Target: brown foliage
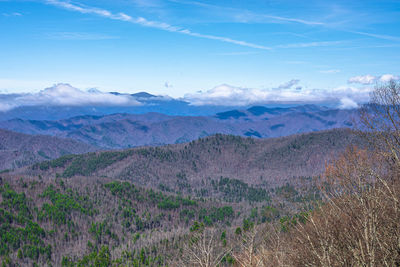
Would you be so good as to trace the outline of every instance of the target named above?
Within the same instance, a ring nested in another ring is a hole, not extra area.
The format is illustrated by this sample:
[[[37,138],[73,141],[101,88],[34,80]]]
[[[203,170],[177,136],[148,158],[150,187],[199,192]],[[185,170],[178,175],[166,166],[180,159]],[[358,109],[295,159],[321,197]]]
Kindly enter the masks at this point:
[[[298,266],[394,266],[400,264],[400,228],[398,223],[400,220],[398,191],[400,187],[398,182],[389,181],[385,175],[386,171],[384,161],[377,161],[377,155],[371,155],[367,151],[351,148],[333,164],[327,167],[324,183],[326,187],[324,192],[328,202],[320,206],[318,211],[314,212],[305,225],[299,224],[296,228],[295,232],[291,239],[292,245],[296,249],[290,255],[293,265]]]
[[[250,264],[239,264],[239,266],[400,266],[400,209],[399,196],[400,184],[396,179],[387,179],[395,174],[387,172],[386,164],[380,157],[367,151],[354,148],[350,148],[340,157],[327,167],[325,175],[320,181],[321,187],[325,194],[325,200],[307,219],[306,224],[298,223],[289,233],[273,235],[266,243],[259,248],[256,257],[262,261]]]

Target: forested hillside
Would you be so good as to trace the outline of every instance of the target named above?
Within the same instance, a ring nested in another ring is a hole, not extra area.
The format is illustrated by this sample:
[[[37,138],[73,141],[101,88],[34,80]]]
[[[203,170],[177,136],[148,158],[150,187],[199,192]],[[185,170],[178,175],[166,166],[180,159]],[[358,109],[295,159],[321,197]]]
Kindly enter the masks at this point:
[[[98,150],[96,148],[87,144],[76,141],[76,140],[39,135],[29,135],[0,129],[0,170],[11,169],[17,168],[46,160],[54,159],[67,154],[74,154],[85,153]]]
[[[0,192],[1,196],[0,218],[1,226],[0,230],[1,240],[0,255],[3,264],[10,265],[16,264],[42,266],[46,265],[61,266],[71,266],[73,261],[85,267],[91,264],[98,266],[108,266],[111,260],[134,264],[135,266],[159,264],[163,265],[179,252],[175,248],[183,243],[187,230],[196,220],[203,222],[209,226],[222,224],[226,227],[240,223],[243,216],[239,214],[247,210],[238,208],[237,204],[229,204],[188,198],[180,195],[166,194],[149,189],[144,189],[127,182],[113,181],[106,179],[85,179],[75,178],[65,179],[61,178],[53,179],[38,177],[17,179],[13,178],[1,178]]]
[[[264,140],[225,135],[217,135],[200,139],[189,143],[164,146],[160,147],[145,147],[119,151],[99,152],[80,155],[65,156],[53,161],[47,161],[20,171],[27,174],[35,175],[44,172],[48,175],[57,175],[61,177],[86,176],[100,176],[128,180],[139,185],[156,188],[160,187],[175,192],[191,193],[195,192],[207,197],[207,191],[211,184],[212,180],[219,180],[221,177],[240,180],[253,185],[259,185],[269,188],[282,185],[296,177],[307,177],[321,174],[327,162],[333,157],[344,150],[349,144],[362,145],[360,138],[349,130],[343,129],[296,135],[280,138]],[[202,193],[197,192],[202,189]]]
[[[322,197],[316,183],[327,162],[351,144],[363,144],[359,137],[349,130],[332,130],[267,140],[221,135],[204,138],[190,143],[156,147],[145,147],[119,151],[97,152],[79,155],[68,155],[3,174],[1,181],[1,232],[2,246],[0,252],[2,261],[9,264],[60,266],[129,266],[174,265],[191,254],[191,238],[205,238],[211,229],[218,238],[213,241],[220,251],[227,251],[223,255],[223,265],[230,266],[236,262],[232,248],[238,249],[239,241],[255,227],[268,222],[280,224],[281,231],[287,231],[295,221],[304,219],[308,212]]]

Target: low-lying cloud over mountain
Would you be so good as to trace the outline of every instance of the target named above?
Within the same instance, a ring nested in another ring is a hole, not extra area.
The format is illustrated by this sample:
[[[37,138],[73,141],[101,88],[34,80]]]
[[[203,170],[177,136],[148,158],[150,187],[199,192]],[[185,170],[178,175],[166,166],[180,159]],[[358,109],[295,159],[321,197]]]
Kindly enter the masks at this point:
[[[126,94],[115,92],[102,92],[96,89],[82,90],[68,84],[60,83],[36,93],[0,94],[0,114],[22,107],[33,108],[51,107],[92,108],[107,107],[128,108],[137,113],[142,106],[143,112],[161,111],[167,114],[182,115],[177,110],[190,110],[189,115],[203,115],[208,112],[193,111],[194,107],[201,109],[205,106],[218,106],[231,108],[263,104],[322,104],[343,109],[352,108],[369,100],[369,95],[373,88],[373,84],[380,82],[387,82],[391,80],[400,80],[399,76],[391,74],[386,74],[379,76],[368,75],[351,77],[346,85],[329,89],[304,87],[300,79],[292,79],[278,86],[269,88],[251,88],[241,87],[224,84],[215,87],[209,90],[186,94],[181,98],[174,99],[168,96],[156,96],[144,92],[133,94]],[[113,110],[114,113],[127,111],[124,110]]]
[[[379,76],[368,75],[351,77],[347,83],[355,85],[345,85],[329,89],[323,88],[311,88],[302,86],[300,79],[293,79],[276,87],[263,89],[238,87],[225,84],[220,85],[206,91],[201,91],[194,93],[185,95],[184,99],[193,105],[220,105],[224,106],[237,105],[242,106],[258,104],[269,104],[273,103],[288,104],[303,104],[308,103],[321,104],[321,103],[335,106],[342,109],[355,108],[360,104],[368,102],[370,93],[373,89],[373,84],[380,82],[388,82],[391,80],[400,80],[399,76],[392,74],[386,74]]]
[[[282,85],[277,88],[263,89],[237,87],[225,84],[215,87],[212,89],[204,92],[202,91],[192,94],[185,95],[184,99],[194,105],[220,105],[224,106],[239,105],[243,106],[255,104],[270,104],[275,103],[288,104],[321,103],[335,105],[340,108],[355,108],[358,104],[367,102],[369,98],[369,94],[373,88],[369,86],[363,86],[359,87],[353,86],[342,86],[330,90],[322,89],[313,89],[296,86],[300,80],[292,80],[287,83]],[[351,101],[353,105],[343,105],[343,103],[348,103]]]
[[[13,94],[4,94],[0,95],[0,111],[7,111],[20,106],[135,106],[141,104],[136,99],[126,95],[118,95],[109,93],[105,93],[95,89],[84,91],[67,84],[60,83],[49,88],[47,88],[37,93]]]

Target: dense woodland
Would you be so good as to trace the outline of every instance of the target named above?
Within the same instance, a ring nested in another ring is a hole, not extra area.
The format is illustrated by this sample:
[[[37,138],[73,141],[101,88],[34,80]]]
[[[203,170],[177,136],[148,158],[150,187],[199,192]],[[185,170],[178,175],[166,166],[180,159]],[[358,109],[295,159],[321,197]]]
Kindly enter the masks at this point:
[[[339,130],[312,133],[267,140],[218,135],[183,144],[66,156],[2,174],[0,181],[0,258],[3,266],[249,266],[400,266],[400,201],[399,197],[400,149],[400,122],[399,83],[391,82],[376,88],[369,104],[361,109],[361,124],[358,132]]]

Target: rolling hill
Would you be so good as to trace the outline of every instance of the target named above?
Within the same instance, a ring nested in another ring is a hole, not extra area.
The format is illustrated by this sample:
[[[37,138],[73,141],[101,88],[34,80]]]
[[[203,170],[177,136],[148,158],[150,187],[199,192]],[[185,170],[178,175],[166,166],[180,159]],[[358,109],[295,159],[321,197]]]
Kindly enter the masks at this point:
[[[177,144],[158,147],[143,147],[124,150],[104,151],[78,155],[68,155],[52,161],[46,161],[20,171],[33,176],[43,172],[54,175],[58,173],[61,177],[86,176],[96,176],[127,180],[142,186],[156,188],[164,187],[176,192],[192,193],[202,189],[213,180],[225,177],[242,181],[252,185],[257,185],[267,188],[280,186],[296,177],[309,177],[321,174],[327,162],[333,157],[344,150],[349,145],[362,145],[362,141],[348,129],[336,129],[334,130],[294,135],[286,137],[263,139],[246,138],[235,136],[219,134],[183,144]]]
[[[63,155],[85,153],[98,150],[94,147],[71,139],[67,139],[50,136],[38,135],[30,135],[18,133],[6,130],[0,130],[0,170],[18,168],[27,165],[46,160],[57,158]]]

